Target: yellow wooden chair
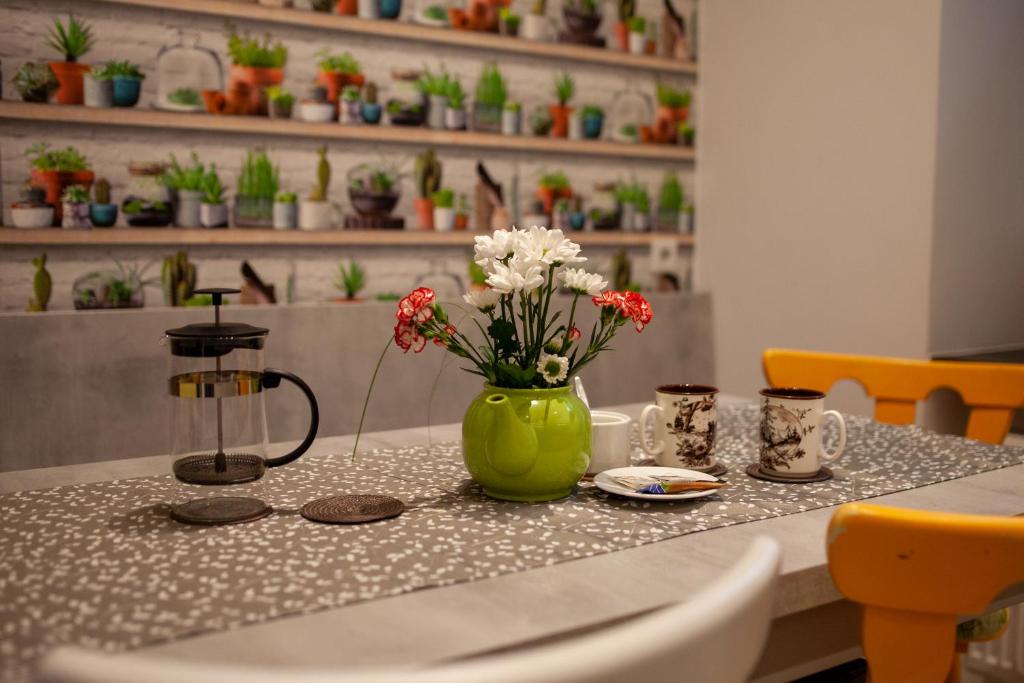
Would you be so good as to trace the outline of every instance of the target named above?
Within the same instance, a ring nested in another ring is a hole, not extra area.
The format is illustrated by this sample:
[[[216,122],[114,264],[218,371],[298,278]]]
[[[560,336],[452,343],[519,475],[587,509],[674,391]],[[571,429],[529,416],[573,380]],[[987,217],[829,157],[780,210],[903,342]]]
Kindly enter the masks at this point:
[[[840,505],[831,521],[828,533],[828,564],[835,584],[846,597],[864,606],[862,638],[872,683],[931,683],[957,679],[956,626],[958,615],[977,614],[986,609],[1000,591],[1024,580],[1024,519],[905,510],[862,503]]]
[[[875,398],[875,420],[891,424],[910,424],[914,422],[917,401],[923,400],[934,390],[945,387],[955,390],[971,411],[965,436],[981,441],[998,444],[1004,440],[1012,422],[1014,411],[1024,407],[1024,365],[943,361],[927,361],[781,349],[767,349],[763,356],[764,372],[771,386],[798,386],[826,392],[839,380],[852,379],[860,383],[868,395]]]

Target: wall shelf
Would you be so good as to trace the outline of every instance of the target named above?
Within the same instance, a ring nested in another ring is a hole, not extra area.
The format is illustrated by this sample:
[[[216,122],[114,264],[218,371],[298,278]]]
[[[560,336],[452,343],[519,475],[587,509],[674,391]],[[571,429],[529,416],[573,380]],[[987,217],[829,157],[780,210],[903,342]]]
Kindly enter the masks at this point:
[[[203,14],[227,18],[287,25],[352,34],[496,51],[533,57],[580,62],[678,75],[697,75],[698,67],[696,63],[653,56],[635,55],[614,50],[561,43],[540,42],[479,32],[427,27],[403,21],[361,19],[354,17],[284,8],[266,7],[251,1],[219,0],[101,0],[108,3],[194,14]]]
[[[547,154],[639,159],[669,162],[692,162],[695,157],[693,149],[675,145],[635,144],[596,140],[576,140],[505,135],[467,131],[441,131],[424,128],[380,125],[344,125],[336,123],[314,123],[295,120],[281,120],[251,116],[211,115],[203,113],[178,113],[136,108],[105,108],[17,102],[0,102],[0,119],[24,121],[99,126],[200,131],[242,135],[260,135],[299,138],[340,140],[392,144],[529,152]]]
[[[291,231],[244,229],[185,229],[173,228],[145,229],[141,228],[76,230],[48,229],[26,230],[0,227],[0,245],[47,246],[128,246],[155,245],[161,246],[220,245],[259,246],[263,245],[300,246],[471,246],[475,237],[483,232],[441,232],[410,230],[367,230]],[[688,247],[693,245],[693,236],[673,233],[632,233],[616,231],[568,232],[571,239],[583,245],[617,247],[649,245],[656,240],[674,240],[678,246]]]

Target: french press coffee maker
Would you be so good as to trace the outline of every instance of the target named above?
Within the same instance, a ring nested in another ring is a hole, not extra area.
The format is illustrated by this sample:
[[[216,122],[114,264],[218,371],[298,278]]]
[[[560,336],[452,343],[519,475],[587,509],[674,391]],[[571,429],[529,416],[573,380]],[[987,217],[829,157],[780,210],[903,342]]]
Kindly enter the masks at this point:
[[[264,368],[263,349],[269,330],[247,324],[221,321],[220,308],[223,295],[238,293],[235,289],[210,288],[195,291],[213,297],[214,322],[191,324],[166,331],[165,343],[171,348],[169,392],[172,399],[171,454],[173,474],[177,482],[171,516],[179,522],[208,525],[251,521],[269,514],[272,508],[261,499],[266,469],[292,463],[311,446],[318,428],[319,416],[317,402],[310,387],[298,377],[288,372]],[[264,390],[278,387],[282,379],[294,383],[304,394],[310,406],[310,424],[305,438],[297,448],[279,457],[269,458]]]

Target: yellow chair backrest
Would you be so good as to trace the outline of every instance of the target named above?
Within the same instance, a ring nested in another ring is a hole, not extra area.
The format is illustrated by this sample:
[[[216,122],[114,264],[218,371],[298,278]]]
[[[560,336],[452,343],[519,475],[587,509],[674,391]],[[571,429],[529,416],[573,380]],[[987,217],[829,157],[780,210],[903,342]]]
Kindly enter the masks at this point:
[[[828,532],[828,563],[834,583],[846,597],[864,606],[862,639],[873,683],[932,683],[945,680],[954,660],[957,617],[981,613],[1002,590],[1024,580],[1024,519],[916,511],[861,503],[851,503],[840,506],[832,517]]]
[[[875,399],[875,420],[892,424],[913,424],[916,411],[916,402],[923,400],[934,390],[945,387],[955,390],[970,410],[966,437],[999,445],[1009,431],[1015,410],[1024,407],[1024,365],[944,361],[928,361],[768,348],[763,355],[764,372],[771,386],[800,386],[826,392],[839,380],[852,379],[861,384],[867,394]]]

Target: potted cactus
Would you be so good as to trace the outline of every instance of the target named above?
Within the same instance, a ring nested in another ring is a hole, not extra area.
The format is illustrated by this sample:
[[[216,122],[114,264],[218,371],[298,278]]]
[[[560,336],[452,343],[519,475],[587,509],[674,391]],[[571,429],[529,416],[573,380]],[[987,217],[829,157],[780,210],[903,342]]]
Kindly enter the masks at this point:
[[[45,202],[54,207],[53,226],[61,226],[62,210],[61,199],[65,189],[72,185],[81,185],[87,188],[91,187],[95,177],[86,158],[75,148],[70,146],[63,149],[51,149],[47,143],[38,143],[28,148],[26,153],[31,165],[31,184],[45,188]]]
[[[163,260],[161,274],[161,286],[165,305],[172,307],[185,306],[187,301],[192,298],[197,283],[197,272],[195,264],[191,263],[186,252],[180,251],[173,256],[167,257]]]
[[[46,103],[59,86],[56,76],[50,67],[46,64],[31,62],[25,62],[16,72],[12,82],[24,101],[29,102]]]
[[[78,105],[83,104],[83,75],[91,68],[77,61],[91,50],[93,39],[91,28],[83,22],[79,22],[73,15],[69,15],[66,27],[59,19],[55,19],[46,43],[64,57],[64,61],[53,61],[48,64],[56,77],[59,86],[55,94],[56,101],[61,104]]]
[[[549,40],[549,23],[546,14],[546,0],[533,0],[531,11],[523,17],[520,28],[520,33],[522,37],[529,40],[544,41]]]
[[[273,225],[274,229],[283,230],[288,230],[295,229],[297,225],[297,197],[295,192],[278,192],[275,198],[273,208]]]
[[[206,228],[213,228],[226,227],[228,223],[228,210],[223,197],[225,189],[222,184],[216,169],[215,164],[211,164],[203,177],[202,186],[202,196],[200,208],[200,224]]]
[[[447,106],[445,110],[445,127],[449,130],[465,130],[467,118],[465,107],[465,93],[459,79],[454,77],[449,80],[447,91]]]
[[[92,225],[89,220],[89,191],[85,186],[76,184],[66,188],[62,194],[61,201],[63,206],[62,227],[66,229],[79,229],[88,228]]]
[[[451,188],[444,188],[434,192],[431,196],[433,207],[433,223],[435,231],[444,232],[453,231],[455,223],[454,192]]]
[[[378,101],[378,93],[376,84],[372,82],[367,82],[363,89],[363,100],[360,111],[363,122],[368,124],[375,125],[380,123],[382,112],[382,107]]]
[[[32,264],[36,269],[33,278],[33,291],[34,297],[28,301],[27,312],[46,312],[52,292],[52,279],[50,274],[45,268],[47,256],[44,252],[41,256],[32,259]]]
[[[335,281],[335,286],[344,293],[344,297],[335,298],[335,302],[356,302],[358,293],[365,287],[366,275],[362,267],[356,262],[350,259],[347,266],[344,260],[339,261],[339,270],[338,277]]]
[[[279,169],[272,164],[264,150],[250,150],[240,172],[235,200],[235,210],[234,215],[235,225],[242,227],[272,228],[273,201],[278,189]]]
[[[359,87],[355,85],[346,85],[342,91],[341,98],[339,104],[339,122],[345,124],[358,124],[361,120],[361,107]]]
[[[636,7],[636,0],[618,0],[618,20],[613,27],[613,32],[618,49],[624,52],[629,51],[629,31],[628,22],[634,16]]]
[[[289,91],[280,86],[275,85],[267,88],[266,93],[268,101],[268,111],[270,118],[279,119],[291,119],[295,96]]]
[[[338,55],[331,55],[327,49],[317,52],[319,70],[316,76],[316,83],[326,88],[326,98],[329,103],[336,104],[344,88],[349,85],[361,86],[366,82],[359,63],[348,51]]]
[[[308,198],[302,200],[299,207],[298,227],[303,230],[319,230],[332,229],[336,225],[340,212],[339,207],[328,199],[328,195],[331,176],[331,167],[326,155],[327,149],[326,145],[317,149],[318,159],[316,177],[317,181]]]
[[[54,207],[45,202],[45,192],[43,188],[27,184],[21,191],[21,200],[10,205],[11,219],[15,228],[32,229],[51,227],[53,219]]]
[[[180,165],[174,154],[170,155],[170,163],[162,178],[162,182],[172,193],[175,212],[175,224],[179,227],[191,228],[201,226],[201,206],[203,195],[203,185],[206,174],[205,166],[200,162],[197,154],[193,152],[191,156],[191,164],[184,166]]]
[[[492,62],[484,65],[476,86],[473,114],[473,129],[488,132],[499,132],[501,128],[502,113],[507,97],[507,90],[505,82],[496,63]]]
[[[93,184],[93,200],[89,208],[89,216],[93,226],[97,228],[105,228],[113,226],[117,219],[118,211],[117,204],[111,202],[110,183],[104,178],[100,178]]]
[[[423,230],[434,230],[434,207],[432,197],[440,188],[442,173],[442,166],[433,149],[429,149],[416,157],[414,172],[417,186],[418,196],[414,201],[414,206],[419,226]]]
[[[521,126],[521,106],[519,102],[507,101],[503,108],[501,123],[501,132],[506,135],[516,135],[520,134]]]

